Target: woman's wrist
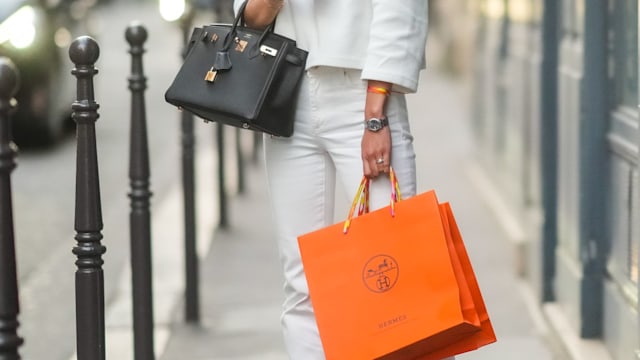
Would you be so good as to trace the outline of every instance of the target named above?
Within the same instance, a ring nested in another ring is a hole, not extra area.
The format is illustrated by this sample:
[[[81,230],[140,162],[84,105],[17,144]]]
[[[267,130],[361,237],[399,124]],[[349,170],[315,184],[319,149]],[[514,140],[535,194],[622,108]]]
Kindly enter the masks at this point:
[[[365,108],[365,118],[381,118],[386,116],[386,102],[391,90],[392,84],[386,82],[371,80],[369,80],[367,86],[367,92]]]

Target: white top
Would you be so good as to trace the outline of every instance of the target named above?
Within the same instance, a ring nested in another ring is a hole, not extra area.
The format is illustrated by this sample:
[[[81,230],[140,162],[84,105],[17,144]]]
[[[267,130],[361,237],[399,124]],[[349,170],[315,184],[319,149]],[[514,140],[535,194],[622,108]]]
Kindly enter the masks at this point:
[[[362,70],[362,79],[385,81],[394,84],[394,91],[407,92],[416,92],[418,85],[419,71],[425,68],[425,51],[427,32],[427,0],[285,0],[285,4],[277,18],[275,32],[296,40],[298,47],[308,51],[307,69],[316,66],[329,66]],[[234,0],[236,12],[244,0]]]

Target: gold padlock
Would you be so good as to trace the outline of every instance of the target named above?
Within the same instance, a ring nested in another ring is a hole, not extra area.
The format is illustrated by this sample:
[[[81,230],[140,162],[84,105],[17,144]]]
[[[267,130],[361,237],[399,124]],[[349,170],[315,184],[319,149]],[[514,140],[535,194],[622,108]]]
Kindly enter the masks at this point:
[[[206,73],[205,80],[206,81],[210,82],[214,82],[217,74],[217,71],[214,70],[212,66],[211,69]]]

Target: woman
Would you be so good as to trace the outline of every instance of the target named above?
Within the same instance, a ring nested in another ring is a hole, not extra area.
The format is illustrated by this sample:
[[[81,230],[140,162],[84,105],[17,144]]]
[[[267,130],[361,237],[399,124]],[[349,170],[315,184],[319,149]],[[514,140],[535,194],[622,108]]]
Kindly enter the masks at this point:
[[[384,176],[392,165],[398,177],[401,193],[405,198],[416,193],[415,159],[404,94],[417,91],[420,70],[424,68],[424,59],[427,30],[427,0],[248,0],[244,15],[246,25],[263,30],[277,18],[275,32],[296,40],[298,47],[310,51],[299,95],[293,136],[289,138],[265,137],[265,152],[268,181],[281,260],[284,268],[285,288],[282,322],[286,347],[292,360],[315,360],[324,358],[297,244],[298,236],[334,223],[334,194],[336,179],[351,201],[363,175],[372,179],[370,205],[373,209],[388,205],[390,194],[388,177]],[[236,12],[245,0],[235,0]]]

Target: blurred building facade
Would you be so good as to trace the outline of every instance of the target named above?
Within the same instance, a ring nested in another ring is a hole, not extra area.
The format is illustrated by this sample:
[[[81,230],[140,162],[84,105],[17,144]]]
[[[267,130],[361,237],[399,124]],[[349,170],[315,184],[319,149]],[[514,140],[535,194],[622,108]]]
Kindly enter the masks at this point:
[[[640,359],[638,323],[638,260],[640,252],[640,148],[638,81],[638,0],[468,0],[463,11],[474,26],[467,34],[472,37],[473,60],[467,67],[473,86],[471,126],[478,150],[480,166],[496,190],[496,196],[520,230],[511,232],[520,260],[515,269],[535,293],[543,314],[572,354],[591,351],[587,344],[597,343],[611,359]]]

